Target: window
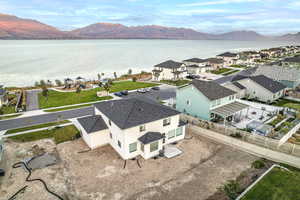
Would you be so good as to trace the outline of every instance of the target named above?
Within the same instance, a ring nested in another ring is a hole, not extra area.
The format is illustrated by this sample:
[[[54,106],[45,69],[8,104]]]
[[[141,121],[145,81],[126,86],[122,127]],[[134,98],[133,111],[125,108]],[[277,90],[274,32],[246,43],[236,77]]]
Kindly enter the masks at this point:
[[[118,139],[118,145],[121,149],[122,146],[120,141]]]
[[[150,152],[152,152],[158,150],[158,145],[159,145],[158,141],[156,142],[154,142],[150,144]]]
[[[129,152],[131,153],[136,151],[137,149],[137,142],[129,144]]]
[[[175,136],[175,130],[171,130],[173,131],[169,131],[168,134],[168,139],[174,138]]]
[[[111,120],[109,120],[109,124],[111,127]]]
[[[183,127],[179,127],[181,128],[177,128],[176,131],[176,136],[179,136],[183,134]]]
[[[165,119],[163,121],[163,126],[167,126],[171,124],[171,119],[169,118]]]
[[[141,151],[144,152],[144,144],[141,144]]]
[[[143,125],[139,127],[141,133],[142,132],[146,130],[146,129],[145,125]]]
[[[113,136],[112,138],[112,133],[110,131],[110,137],[112,140]]]
[[[186,103],[188,105],[190,105],[191,104],[189,100],[187,100]]]

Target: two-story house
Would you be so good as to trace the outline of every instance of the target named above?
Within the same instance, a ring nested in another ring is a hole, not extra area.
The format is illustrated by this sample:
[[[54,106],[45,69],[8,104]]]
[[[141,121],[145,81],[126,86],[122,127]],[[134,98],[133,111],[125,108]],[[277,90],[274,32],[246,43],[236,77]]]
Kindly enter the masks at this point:
[[[179,111],[193,116],[205,120],[212,120],[218,117],[225,119],[231,118],[237,113],[248,107],[248,106],[240,103],[236,101],[236,92],[220,85],[214,82],[210,81],[193,80],[191,84],[181,87],[177,89],[176,98],[176,109]]]
[[[205,60],[207,65],[211,67],[210,69],[212,70],[216,70],[224,67],[225,61],[223,59],[217,58],[208,58],[206,59]]]
[[[239,58],[239,54],[229,52],[225,52],[225,53],[217,55],[217,58],[222,59],[224,60],[224,64],[227,66],[233,65],[238,63],[237,62]]]
[[[95,109],[95,116],[79,118],[75,124],[81,132],[84,140],[91,149],[110,144],[117,153],[124,159],[129,159],[134,158],[140,155],[145,159],[147,159],[158,155],[163,149],[165,145],[184,139],[185,135],[185,124],[180,122],[180,112],[168,107],[147,99],[142,99],[132,98],[130,99],[126,99],[116,100],[98,103],[94,105]]]
[[[185,78],[188,74],[187,72],[186,65],[183,63],[178,62],[171,60],[169,60],[162,63],[158,64],[154,66],[154,70],[152,70],[152,74],[153,80],[157,81],[164,80],[177,80]]]
[[[187,68],[188,74],[198,75],[202,73],[204,73],[210,70],[212,70],[212,67],[208,65],[206,60],[204,59],[195,58],[191,58],[191,59],[184,60],[183,62],[186,66]]]

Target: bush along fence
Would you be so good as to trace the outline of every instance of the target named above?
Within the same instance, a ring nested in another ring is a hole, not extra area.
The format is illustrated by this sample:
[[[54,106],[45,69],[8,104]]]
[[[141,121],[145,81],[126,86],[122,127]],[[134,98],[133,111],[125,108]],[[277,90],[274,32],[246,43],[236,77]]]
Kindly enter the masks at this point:
[[[288,154],[295,156],[300,157],[300,145],[293,144],[289,143],[281,143],[284,141],[274,139],[259,135],[250,133],[248,132],[231,127],[227,127],[223,125],[218,124],[202,120],[199,119],[188,115],[182,114],[181,116],[181,120],[186,121],[193,125],[219,133],[228,136],[253,144],[266,148],[276,151]],[[294,129],[292,129],[290,134],[289,132],[288,135],[292,135],[294,131]],[[284,138],[285,142],[289,139]],[[296,131],[296,129],[298,127],[294,127]],[[298,126],[300,126],[299,123]]]

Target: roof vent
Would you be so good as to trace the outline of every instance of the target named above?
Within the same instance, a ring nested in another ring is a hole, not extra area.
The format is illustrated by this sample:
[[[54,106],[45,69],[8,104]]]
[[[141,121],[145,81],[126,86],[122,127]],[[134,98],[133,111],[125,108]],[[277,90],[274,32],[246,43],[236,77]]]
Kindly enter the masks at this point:
[[[142,112],[143,110],[143,108],[137,108],[139,109],[137,110]]]

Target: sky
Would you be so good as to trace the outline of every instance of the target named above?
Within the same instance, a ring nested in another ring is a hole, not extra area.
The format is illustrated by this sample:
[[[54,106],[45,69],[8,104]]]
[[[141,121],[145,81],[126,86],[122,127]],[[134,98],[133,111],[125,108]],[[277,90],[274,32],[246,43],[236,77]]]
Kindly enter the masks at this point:
[[[192,28],[198,31],[210,33],[221,33],[240,30],[249,30],[256,31],[262,34],[271,35],[279,35],[285,33],[294,33],[300,31],[300,0],[0,0],[0,13],[11,14],[20,17],[34,19],[56,27],[62,30],[70,30],[83,27],[91,24],[100,22],[117,23],[123,24],[128,26],[147,25],[159,25],[163,26]]]

